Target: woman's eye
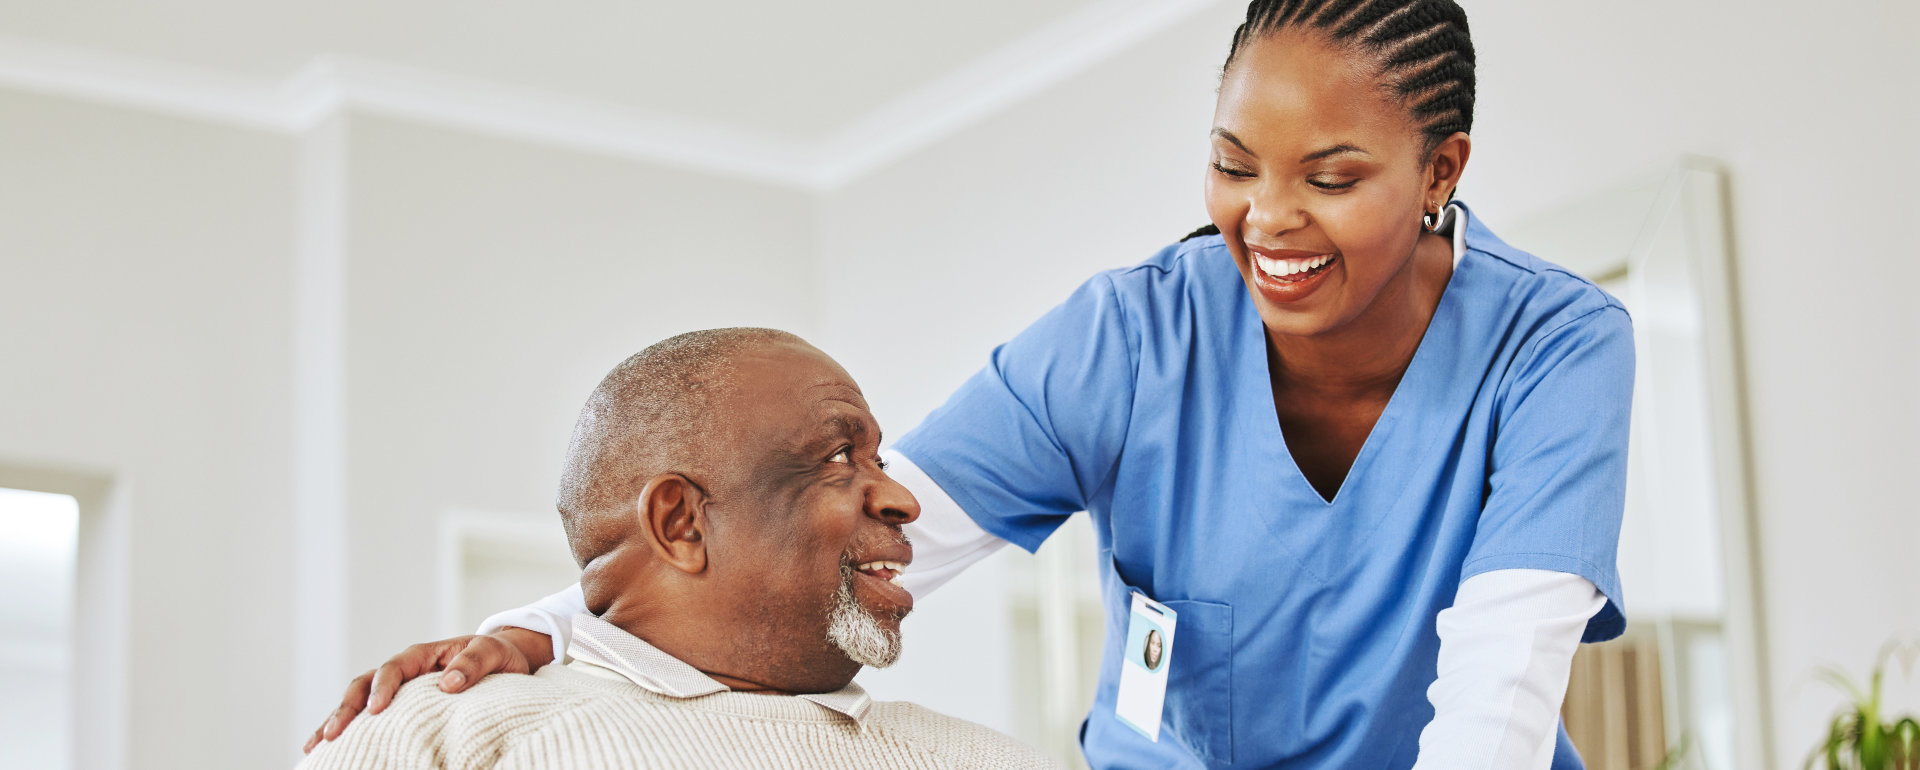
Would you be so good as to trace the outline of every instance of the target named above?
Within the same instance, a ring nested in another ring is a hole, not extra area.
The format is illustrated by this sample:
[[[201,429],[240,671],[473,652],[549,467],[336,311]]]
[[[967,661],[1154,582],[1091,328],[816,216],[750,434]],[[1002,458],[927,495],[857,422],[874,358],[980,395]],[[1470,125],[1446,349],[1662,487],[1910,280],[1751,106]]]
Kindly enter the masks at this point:
[[[828,462],[848,464],[852,464],[851,453],[851,448],[843,448],[836,452],[828,458]]]
[[[1252,172],[1224,165],[1218,162],[1211,163],[1213,169],[1218,172],[1225,175],[1238,178],[1249,178],[1255,175]]]
[[[1324,190],[1344,190],[1352,187],[1357,183],[1357,179],[1340,182],[1325,178],[1309,178],[1308,183],[1315,187]]]

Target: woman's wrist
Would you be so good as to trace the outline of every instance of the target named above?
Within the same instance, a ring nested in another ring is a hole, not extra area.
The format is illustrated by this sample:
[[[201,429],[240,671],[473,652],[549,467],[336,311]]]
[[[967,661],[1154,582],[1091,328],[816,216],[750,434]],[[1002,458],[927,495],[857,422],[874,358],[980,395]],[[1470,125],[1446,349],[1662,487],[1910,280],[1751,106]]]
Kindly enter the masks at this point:
[[[551,636],[524,628],[507,626],[489,635],[507,643],[522,654],[528,662],[529,671],[536,671],[554,660]]]

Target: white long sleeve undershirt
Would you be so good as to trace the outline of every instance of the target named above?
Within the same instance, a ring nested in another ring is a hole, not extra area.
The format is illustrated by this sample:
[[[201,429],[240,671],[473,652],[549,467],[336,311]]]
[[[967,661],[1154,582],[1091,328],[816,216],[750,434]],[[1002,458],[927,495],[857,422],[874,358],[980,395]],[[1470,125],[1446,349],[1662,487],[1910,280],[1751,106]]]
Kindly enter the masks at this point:
[[[1589,619],[1605,605],[1605,598],[1592,583],[1580,576],[1552,571],[1511,569],[1481,573],[1462,582],[1452,606],[1437,616],[1440,647],[1436,679],[1427,692],[1436,714],[1421,732],[1416,770],[1542,770],[1550,766],[1572,658]],[[890,450],[884,453],[891,476],[911,491],[921,504],[921,516],[904,529],[914,544],[914,560],[901,580],[915,598],[923,597],[1008,542],[982,529],[928,476],[904,456]],[[552,639],[555,662],[564,661],[573,615],[586,610],[581,589],[577,584],[529,605],[493,615],[483,622],[478,634],[513,626],[548,634]]]

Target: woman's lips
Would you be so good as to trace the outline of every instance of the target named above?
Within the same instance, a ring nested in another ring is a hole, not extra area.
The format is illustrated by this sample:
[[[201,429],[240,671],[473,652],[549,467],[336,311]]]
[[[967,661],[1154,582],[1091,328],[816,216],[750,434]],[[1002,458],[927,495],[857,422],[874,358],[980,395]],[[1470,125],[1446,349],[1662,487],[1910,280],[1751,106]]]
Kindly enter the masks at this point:
[[[1270,250],[1248,247],[1255,287],[1262,296],[1275,303],[1293,303],[1305,298],[1325,282],[1325,278],[1341,262],[1338,254],[1288,250]]]
[[[1322,254],[1309,257],[1295,258],[1274,258],[1252,251],[1252,257],[1257,268],[1268,276],[1280,281],[1293,282],[1304,280],[1317,270],[1325,269],[1336,257],[1331,254]]]

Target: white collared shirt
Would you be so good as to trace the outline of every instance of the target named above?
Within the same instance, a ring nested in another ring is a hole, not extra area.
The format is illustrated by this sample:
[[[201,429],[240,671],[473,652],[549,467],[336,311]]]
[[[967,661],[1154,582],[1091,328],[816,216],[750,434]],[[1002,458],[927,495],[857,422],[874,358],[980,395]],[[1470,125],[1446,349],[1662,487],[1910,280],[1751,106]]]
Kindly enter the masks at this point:
[[[583,610],[571,617],[571,639],[566,648],[568,667],[592,676],[627,681],[654,693],[678,699],[689,699],[730,691],[728,686],[607,621]],[[849,682],[846,687],[829,693],[799,694],[794,697],[814,703],[862,724],[872,709],[873,699],[856,683]]]

